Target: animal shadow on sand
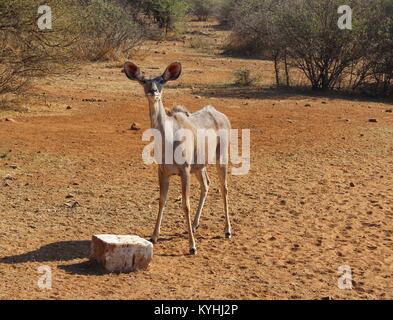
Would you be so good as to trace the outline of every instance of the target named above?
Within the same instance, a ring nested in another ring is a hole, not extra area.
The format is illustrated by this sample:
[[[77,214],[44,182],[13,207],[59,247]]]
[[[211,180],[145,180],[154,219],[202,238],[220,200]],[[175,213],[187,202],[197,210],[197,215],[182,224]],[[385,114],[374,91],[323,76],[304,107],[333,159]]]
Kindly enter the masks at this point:
[[[35,250],[27,252],[22,254],[4,257],[0,258],[0,264],[14,264],[32,262],[45,262],[68,261],[78,259],[84,259],[89,257],[91,241],[85,240],[80,240],[76,241],[60,241],[44,245]],[[105,271],[96,263],[89,260],[79,263],[68,265],[58,265],[59,268],[69,273],[84,275],[98,275],[105,274]]]

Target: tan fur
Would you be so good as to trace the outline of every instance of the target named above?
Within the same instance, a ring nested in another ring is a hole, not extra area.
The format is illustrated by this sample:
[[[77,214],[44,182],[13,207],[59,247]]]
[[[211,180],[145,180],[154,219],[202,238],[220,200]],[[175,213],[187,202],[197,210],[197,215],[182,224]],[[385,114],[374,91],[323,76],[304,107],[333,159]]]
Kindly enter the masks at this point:
[[[144,87],[146,96],[148,99],[150,116],[152,128],[159,130],[162,136],[169,137],[173,135],[166,135],[166,125],[169,121],[173,126],[173,130],[186,129],[191,130],[194,136],[194,147],[186,138],[183,144],[184,150],[191,151],[192,159],[196,159],[197,141],[196,143],[198,129],[213,130],[217,133],[221,129],[230,130],[230,123],[227,117],[211,106],[208,106],[194,113],[190,113],[185,107],[178,106],[170,110],[164,107],[162,100],[162,88],[164,83],[168,81],[175,80],[180,76],[181,71],[181,67],[180,63],[174,63],[167,67],[163,75],[153,79],[145,79],[139,68],[132,63],[126,62],[124,69],[126,74],[129,79],[138,81]],[[185,215],[186,225],[189,237],[189,244],[190,254],[196,254],[197,251],[195,241],[194,234],[199,224],[200,217],[207,195],[210,181],[208,177],[206,168],[207,164],[206,158],[202,164],[193,162],[179,163],[163,163],[158,165],[158,172],[160,191],[159,208],[155,228],[151,239],[153,243],[157,242],[159,236],[163,213],[167,198],[169,186],[169,178],[173,175],[177,175],[181,177],[182,193],[182,204]],[[217,163],[217,168],[224,205],[225,219],[225,236],[230,239],[232,233],[228,208],[227,164]],[[199,203],[193,222],[191,224],[190,211],[190,176],[192,172],[199,181],[201,190]],[[219,145],[216,143],[216,152],[220,151]],[[175,145],[175,141],[171,141],[170,145]],[[225,146],[225,150],[229,146]]]

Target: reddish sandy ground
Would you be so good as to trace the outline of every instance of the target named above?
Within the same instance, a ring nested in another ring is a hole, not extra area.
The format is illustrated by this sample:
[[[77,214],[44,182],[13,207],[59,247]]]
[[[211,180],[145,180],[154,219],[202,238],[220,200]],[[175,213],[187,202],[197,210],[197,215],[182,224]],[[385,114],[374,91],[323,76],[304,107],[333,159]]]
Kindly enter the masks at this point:
[[[260,71],[268,83],[273,77],[271,62],[229,58],[191,49],[187,38],[184,42],[148,43],[135,60],[148,74],[157,75],[173,60],[182,61],[184,73],[179,81],[169,85],[164,94],[166,107],[183,104],[194,111],[209,103],[228,115],[234,128],[251,128],[251,170],[247,176],[230,176],[230,207],[234,236],[231,240],[224,239],[224,216],[215,170],[209,170],[212,183],[197,235],[198,256],[189,256],[181,205],[179,179],[173,177],[159,243],[154,247],[155,255],[148,271],[129,274],[105,274],[88,261],[90,237],[99,233],[134,234],[149,237],[154,227],[158,203],[157,167],[144,165],[141,154],[146,143],[141,140],[142,132],[150,126],[146,99],[138,84],[126,79],[119,66],[104,64],[85,65],[77,74],[38,81],[30,93],[31,104],[27,113],[0,112],[0,119],[11,116],[16,122],[0,121],[0,297],[4,299],[178,299],[250,299],[393,298],[393,114],[384,111],[392,108],[392,104],[332,97],[318,97],[285,91],[253,88],[238,89],[232,86],[234,70],[244,66]],[[337,284],[340,275],[338,269],[342,264],[352,267],[353,290],[340,290]],[[39,289],[37,268],[43,265],[52,267],[52,290]],[[192,208],[196,207],[199,194],[198,184],[195,178],[192,183]],[[142,131],[128,131],[132,122],[140,123]],[[369,122],[370,118],[378,119],[376,123]],[[69,208],[75,201],[80,205]]]

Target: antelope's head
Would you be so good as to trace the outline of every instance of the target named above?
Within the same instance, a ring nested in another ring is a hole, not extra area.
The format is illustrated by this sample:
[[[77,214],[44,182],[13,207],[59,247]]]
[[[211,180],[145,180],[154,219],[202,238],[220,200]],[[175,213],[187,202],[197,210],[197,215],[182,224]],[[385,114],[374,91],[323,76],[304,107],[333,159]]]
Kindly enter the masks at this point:
[[[142,85],[144,89],[145,94],[149,101],[157,101],[162,99],[162,95],[164,86],[166,82],[171,81],[178,79],[181,74],[182,68],[181,64],[178,62],[171,63],[166,69],[163,74],[157,77],[151,78],[146,78],[138,66],[131,62],[126,62],[124,65],[123,71],[130,80],[138,81]]]

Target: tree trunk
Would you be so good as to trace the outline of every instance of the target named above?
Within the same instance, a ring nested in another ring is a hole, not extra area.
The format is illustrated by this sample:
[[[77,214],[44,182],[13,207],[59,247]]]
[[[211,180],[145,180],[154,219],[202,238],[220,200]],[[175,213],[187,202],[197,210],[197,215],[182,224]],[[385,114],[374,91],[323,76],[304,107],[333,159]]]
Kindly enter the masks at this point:
[[[276,84],[277,88],[280,84],[279,81],[279,65],[278,67],[279,60],[279,52],[277,51],[274,55],[274,66],[275,72]]]
[[[325,91],[329,89],[329,63],[328,58],[325,58],[325,59],[322,72],[321,84],[321,88],[324,92]]]
[[[285,49],[284,58],[285,69],[286,81],[286,86],[289,87],[290,87],[289,72],[287,58],[287,53]]]

